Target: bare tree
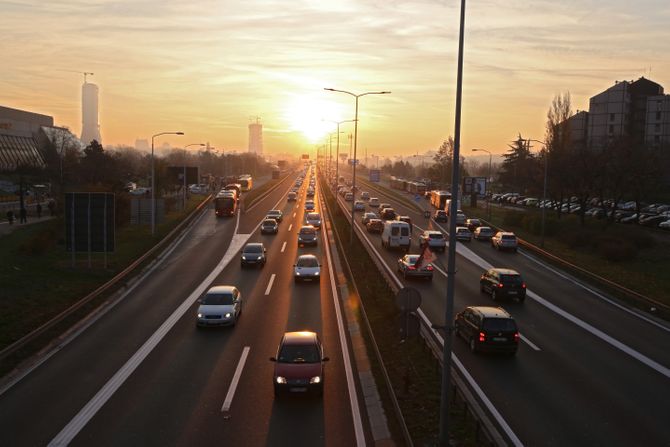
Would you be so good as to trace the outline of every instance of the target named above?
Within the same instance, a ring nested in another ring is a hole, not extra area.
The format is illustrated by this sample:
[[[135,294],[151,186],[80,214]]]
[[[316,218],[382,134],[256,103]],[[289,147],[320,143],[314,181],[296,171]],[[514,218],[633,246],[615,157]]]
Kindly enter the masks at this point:
[[[545,145],[548,167],[547,183],[549,197],[558,202],[557,212],[560,219],[561,213],[561,206],[569,189],[568,178],[571,171],[571,155],[574,140],[571,131],[569,121],[573,114],[571,107],[571,97],[569,92],[556,94],[547,113],[547,118],[545,138]]]

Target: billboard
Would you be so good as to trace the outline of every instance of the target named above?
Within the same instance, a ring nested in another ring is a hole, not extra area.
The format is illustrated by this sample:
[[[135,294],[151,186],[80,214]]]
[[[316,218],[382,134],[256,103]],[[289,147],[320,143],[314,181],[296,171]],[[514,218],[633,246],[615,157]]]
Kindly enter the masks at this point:
[[[470,195],[475,193],[481,198],[485,197],[487,193],[487,177],[463,177],[463,195]]]
[[[369,172],[369,181],[377,183],[380,182],[381,171],[378,169],[370,169]]]
[[[66,193],[65,200],[65,232],[66,248],[68,252],[113,252],[115,248],[115,198],[113,193],[84,192]]]
[[[169,184],[174,185],[180,185],[184,183],[184,173],[186,176],[186,184],[195,184],[199,183],[198,176],[198,167],[178,166],[169,166],[167,169],[167,180]]]

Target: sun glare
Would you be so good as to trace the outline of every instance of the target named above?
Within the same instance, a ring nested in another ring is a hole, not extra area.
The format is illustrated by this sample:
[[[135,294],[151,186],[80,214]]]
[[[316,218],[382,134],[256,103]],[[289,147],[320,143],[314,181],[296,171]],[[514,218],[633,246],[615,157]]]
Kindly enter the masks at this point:
[[[300,132],[308,139],[310,143],[316,143],[324,139],[328,133],[334,131],[334,124],[327,120],[341,120],[342,113],[340,105],[334,102],[327,101],[320,98],[305,96],[293,98],[286,108],[285,113],[285,118],[291,130]]]

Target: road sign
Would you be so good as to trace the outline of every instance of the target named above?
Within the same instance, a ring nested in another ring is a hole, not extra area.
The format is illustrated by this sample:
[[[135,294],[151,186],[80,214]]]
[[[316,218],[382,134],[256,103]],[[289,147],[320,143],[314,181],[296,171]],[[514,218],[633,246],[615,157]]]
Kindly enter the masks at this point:
[[[369,172],[369,181],[379,183],[380,181],[380,175],[381,171],[377,169],[370,169]]]
[[[420,293],[417,289],[409,287],[405,287],[400,289],[396,295],[396,304],[401,311],[413,311],[417,310],[421,303],[422,298]]]
[[[115,197],[113,193],[88,192],[77,192],[75,193],[66,193],[65,203],[66,251],[71,252],[115,252]]]

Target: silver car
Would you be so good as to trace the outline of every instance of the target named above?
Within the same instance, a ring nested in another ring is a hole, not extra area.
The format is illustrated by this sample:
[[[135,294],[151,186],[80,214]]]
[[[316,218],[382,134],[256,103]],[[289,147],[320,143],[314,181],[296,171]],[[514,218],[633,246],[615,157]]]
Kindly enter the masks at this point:
[[[310,225],[317,229],[321,228],[321,217],[319,213],[313,212],[309,212],[311,213],[307,213],[305,217],[305,221],[306,225]]]
[[[438,251],[445,251],[446,247],[446,239],[441,231],[427,230],[420,235],[420,245],[423,246],[426,244],[433,250]]]
[[[510,250],[516,252],[518,247],[517,239],[514,233],[510,232],[504,232],[500,231],[491,238],[491,243],[492,247],[498,250]]]
[[[318,240],[316,230],[312,225],[306,225],[301,227],[298,233],[298,244],[301,245],[308,245],[306,244],[316,245]]]
[[[199,299],[200,304],[197,311],[197,317],[196,324],[198,327],[211,326],[235,325],[237,320],[242,312],[242,295],[236,287],[224,285],[225,286],[216,286],[209,289],[203,298]]]
[[[294,276],[295,282],[306,281],[320,281],[320,266],[318,259],[315,255],[309,254],[299,256],[294,266]]]

